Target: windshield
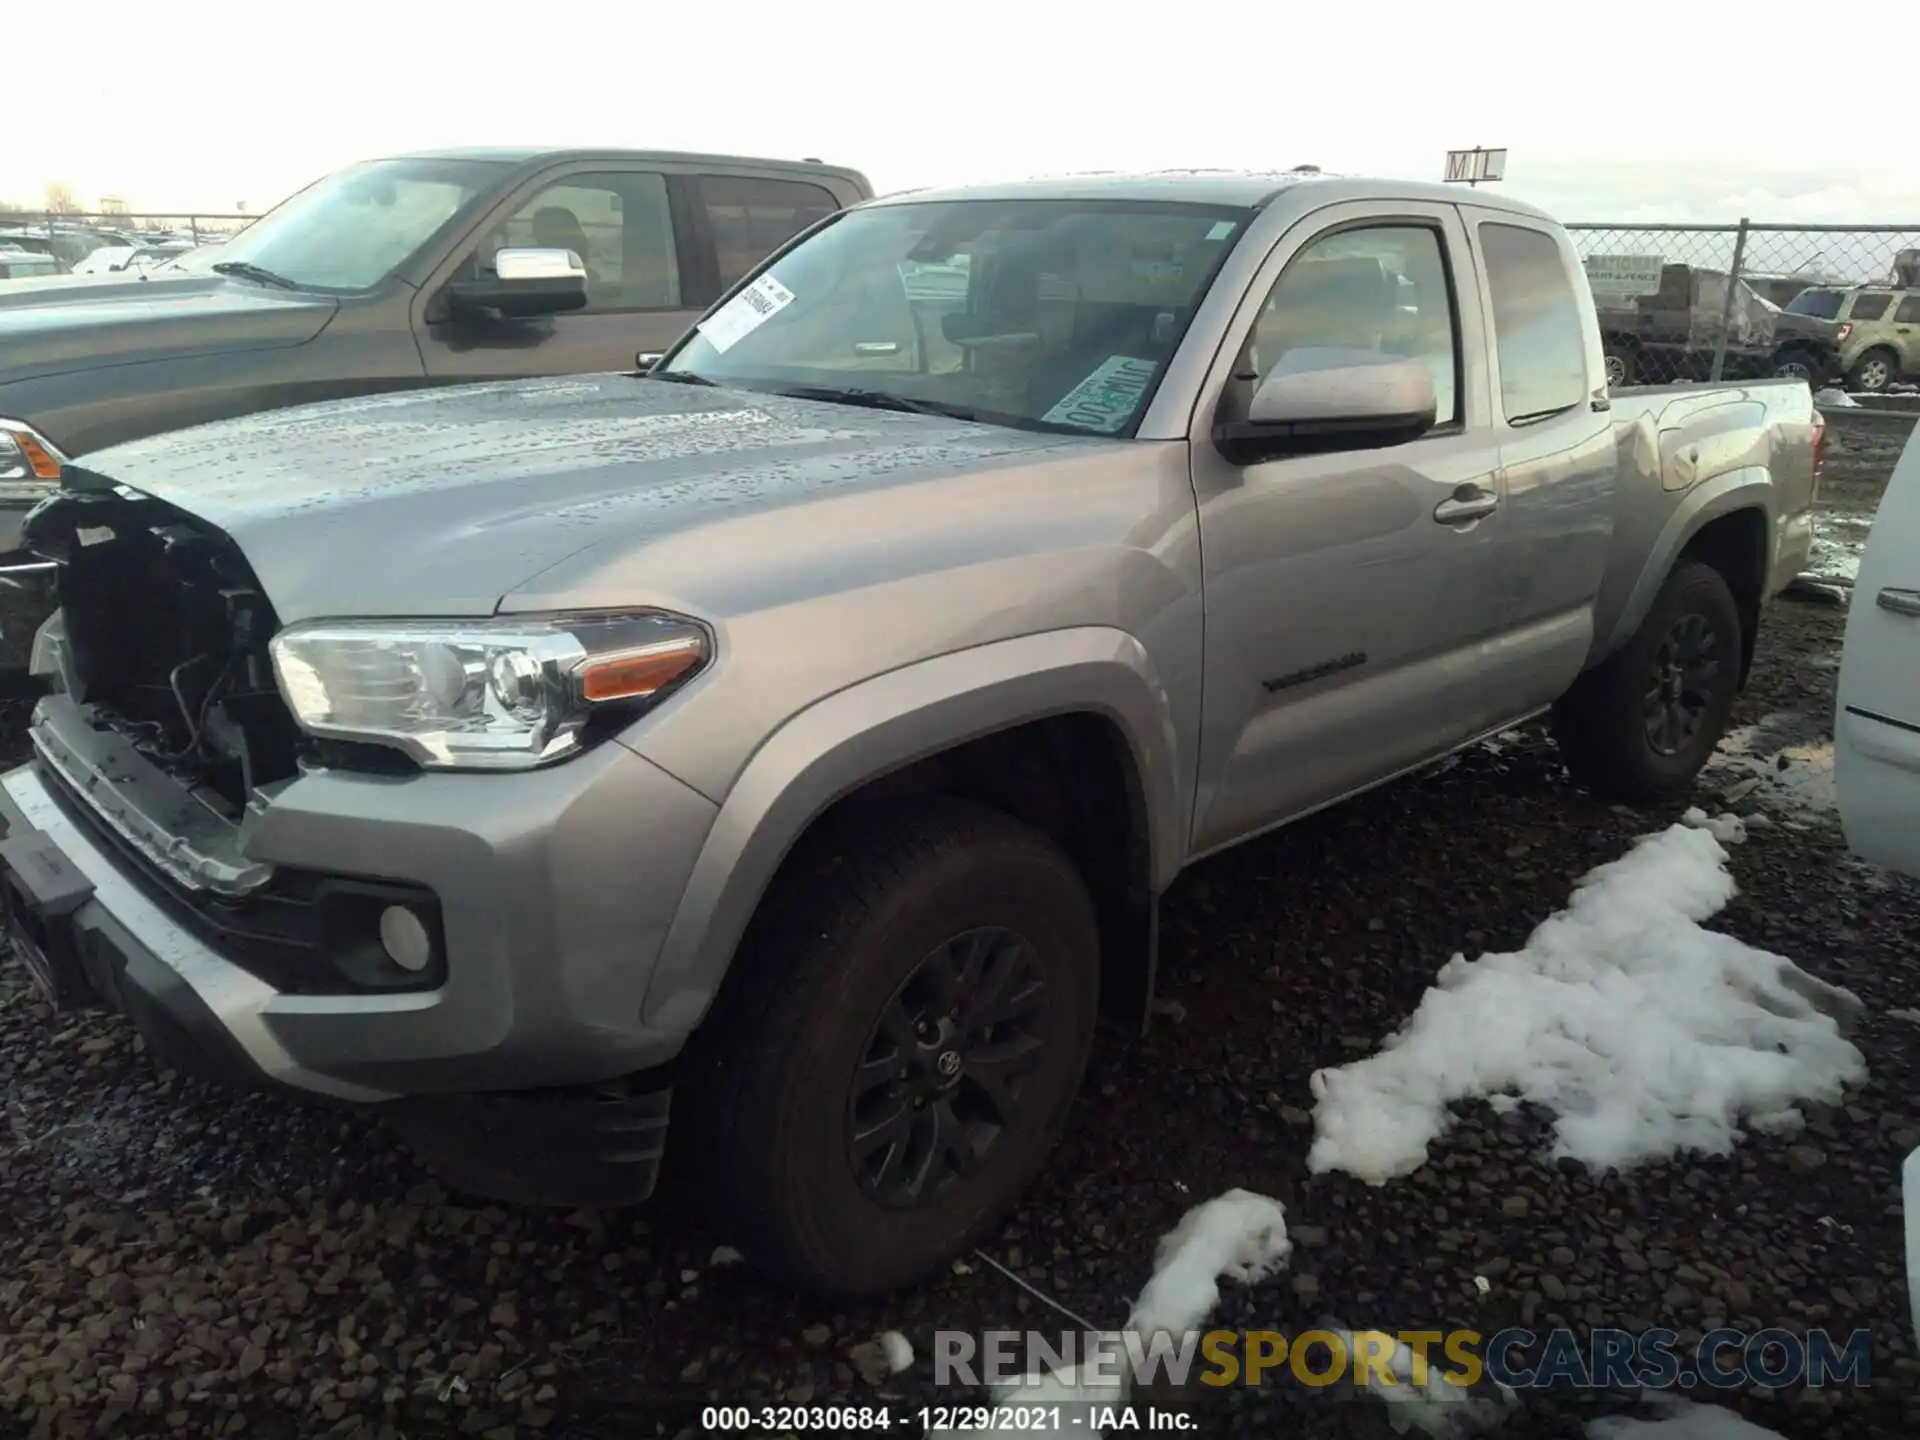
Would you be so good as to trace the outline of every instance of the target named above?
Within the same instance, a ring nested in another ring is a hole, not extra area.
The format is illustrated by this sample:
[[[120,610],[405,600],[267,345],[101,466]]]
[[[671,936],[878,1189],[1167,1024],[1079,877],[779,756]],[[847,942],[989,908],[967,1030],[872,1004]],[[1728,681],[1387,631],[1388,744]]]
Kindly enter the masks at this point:
[[[1079,200],[974,200],[894,204],[849,212],[784,255],[687,335],[655,374],[685,374],[743,388],[813,394],[854,392],[858,402],[927,409],[1022,428],[1130,436],[1219,266],[1253,212],[1245,209],[1168,203]]]
[[[256,267],[305,288],[346,292],[362,291],[377,285],[414,254],[509,167],[497,162],[437,159],[401,159],[369,162],[332,174],[301,191],[224,243],[210,260]]]
[[[180,273],[196,274],[208,272],[211,266],[227,255],[227,245],[222,242],[209,242],[197,247],[193,247],[161,260],[153,268],[155,274],[170,274]]]
[[[1845,298],[1844,292],[1832,290],[1810,290],[1801,291],[1786,307],[1788,313],[1820,319],[1833,319],[1837,317]]]

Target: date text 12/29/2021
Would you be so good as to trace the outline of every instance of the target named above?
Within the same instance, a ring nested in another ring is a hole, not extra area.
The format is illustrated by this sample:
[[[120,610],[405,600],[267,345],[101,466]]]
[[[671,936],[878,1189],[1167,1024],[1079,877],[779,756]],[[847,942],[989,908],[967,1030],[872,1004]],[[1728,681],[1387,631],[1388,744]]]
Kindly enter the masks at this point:
[[[765,1436],[868,1431],[887,1432],[897,1427],[912,1435],[1001,1435],[1018,1432],[1045,1435],[1081,1431],[1090,1435],[1131,1429],[1176,1433],[1194,1430],[1196,1423],[1185,1411],[1076,1403],[895,1407],[884,1405],[809,1406],[708,1406],[702,1410],[701,1425],[704,1433]]]

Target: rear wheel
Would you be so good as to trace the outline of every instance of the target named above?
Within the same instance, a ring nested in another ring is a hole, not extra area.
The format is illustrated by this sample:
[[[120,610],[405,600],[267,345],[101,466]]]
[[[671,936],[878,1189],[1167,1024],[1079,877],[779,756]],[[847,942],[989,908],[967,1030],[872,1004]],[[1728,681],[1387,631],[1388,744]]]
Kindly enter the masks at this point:
[[[936,800],[851,814],[805,843],[786,867],[750,930],[721,999],[689,1048],[672,1144],[693,1151],[693,1196],[730,1214],[740,1248],[780,1277],[814,1291],[876,1294],[923,1278],[974,1243],[1006,1215],[1053,1148],[1083,1073],[1095,1024],[1099,971],[1096,921],[1085,887],[1068,858],[1045,838],[1001,814],[958,802]]]
[[[1610,340],[1604,346],[1604,363],[1606,380],[1610,389],[1618,389],[1633,385],[1636,381],[1637,371],[1636,356],[1632,347]]]
[[[1777,353],[1774,359],[1773,374],[1775,378],[1803,380],[1813,388],[1818,388],[1824,384],[1829,366],[1816,352],[1802,348],[1790,348]]]
[[[1710,565],[1688,561],[1677,566],[1662,587],[1646,619],[1625,647],[1584,676],[1554,710],[1553,729],[1568,767],[1582,785],[1603,799],[1640,803],[1671,799],[1688,791],[1722,736],[1738,691],[1743,649],[1742,625],[1737,604],[1725,578]]]
[[[1860,392],[1879,393],[1887,389],[1899,376],[1898,360],[1891,351],[1876,349],[1868,352],[1856,363],[1849,377],[1849,388]]]

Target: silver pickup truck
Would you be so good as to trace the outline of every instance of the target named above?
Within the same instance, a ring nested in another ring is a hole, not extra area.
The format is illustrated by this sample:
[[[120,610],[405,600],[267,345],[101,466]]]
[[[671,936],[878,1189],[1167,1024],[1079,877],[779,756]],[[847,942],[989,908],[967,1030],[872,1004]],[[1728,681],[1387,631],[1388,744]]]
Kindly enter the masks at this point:
[[[1576,252],[1550,218],[1504,199],[1397,182],[1182,174],[914,193],[854,207],[791,243],[724,295],[649,373],[552,378],[329,402],[133,442],[71,462],[26,537],[57,568],[60,610],[39,635],[32,760],[0,781],[7,922],[18,954],[59,1002],[118,1007],[169,1060],[376,1108],[459,1185],[527,1202],[614,1203],[648,1196],[664,1161],[776,1273],[823,1290],[876,1291],[927,1273],[999,1221],[1044,1161],[1080,1081],[1098,1015],[1143,1024],[1154,979],[1157,899],[1193,861],[1550,711],[1570,768],[1598,792],[1635,802],[1685,791],[1717,741],[1751,658],[1760,612],[1808,554],[1821,422],[1797,381],[1608,393],[1596,318]]]

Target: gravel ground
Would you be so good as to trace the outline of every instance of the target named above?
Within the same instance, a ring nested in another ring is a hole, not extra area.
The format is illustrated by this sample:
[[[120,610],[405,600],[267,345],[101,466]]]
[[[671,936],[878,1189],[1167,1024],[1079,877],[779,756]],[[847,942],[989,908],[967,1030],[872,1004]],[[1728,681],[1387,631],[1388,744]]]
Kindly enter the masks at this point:
[[[1708,791],[1746,788],[1731,808],[1773,818],[1732,853],[1743,895],[1713,923],[1860,993],[1871,1081],[1796,1137],[1748,1138],[1734,1154],[1601,1177],[1541,1162],[1545,1117],[1472,1106],[1418,1174],[1380,1189],[1306,1173],[1310,1072],[1366,1053],[1406,1015],[1451,954],[1518,948],[1582,873],[1678,815],[1607,809],[1572,789],[1545,738],[1531,730],[1195,868],[1165,904],[1164,994],[1183,1011],[1140,1040],[1103,1040],[1075,1128],[1039,1189],[991,1246],[992,1256],[1096,1325],[1117,1325],[1147,1274],[1155,1239],[1197,1200],[1238,1185],[1284,1200],[1297,1247],[1290,1272],[1253,1291],[1229,1290],[1216,1323],[1298,1331],[1331,1311],[1350,1323],[1399,1328],[1817,1326],[1874,1331],[1874,1383],[1866,1389],[1736,1396],[1743,1414],[1790,1437],[1901,1437],[1920,1432],[1920,1369],[1906,1313],[1897,1164],[1920,1140],[1920,1102],[1910,1091],[1920,1025],[1888,1013],[1914,1004],[1920,889],[1848,859],[1823,776],[1843,611],[1825,604],[1783,603],[1770,612],[1753,681]],[[96,1434],[697,1434],[700,1404],[873,1399],[846,1352],[881,1328],[902,1330],[923,1358],[884,1392],[916,1405],[965,1398],[933,1391],[928,1361],[934,1329],[1055,1328],[1046,1309],[978,1260],[928,1288],[842,1311],[773,1291],[742,1267],[712,1263],[729,1237],[659,1210],[605,1215],[491,1208],[450,1198],[366,1117],[271,1094],[238,1097],[157,1072],[126,1025],[110,1017],[52,1020],[12,966],[0,974],[0,1432]],[[1177,1395],[1204,1433],[1380,1439],[1394,1434],[1381,1407],[1278,1386]],[[1825,491],[1832,535],[1871,512],[1901,436],[1838,435]],[[1503,1434],[1567,1438],[1620,1399],[1560,1392],[1528,1403]],[[0,700],[6,746],[17,749],[21,702]]]

